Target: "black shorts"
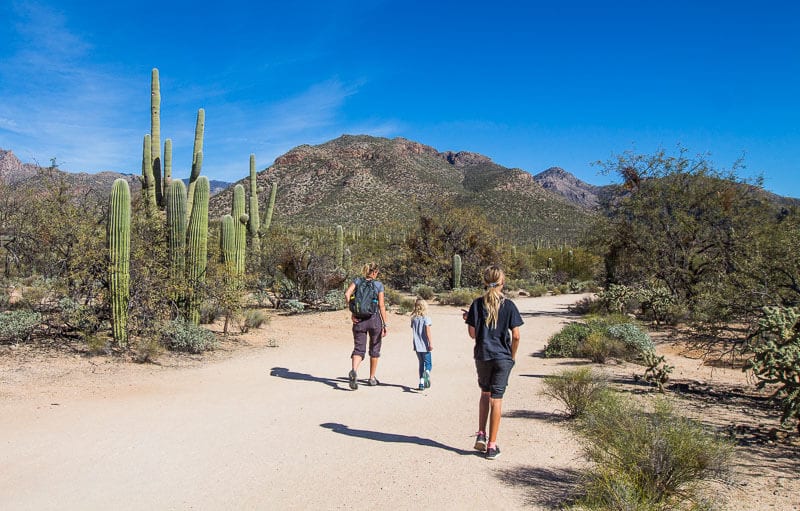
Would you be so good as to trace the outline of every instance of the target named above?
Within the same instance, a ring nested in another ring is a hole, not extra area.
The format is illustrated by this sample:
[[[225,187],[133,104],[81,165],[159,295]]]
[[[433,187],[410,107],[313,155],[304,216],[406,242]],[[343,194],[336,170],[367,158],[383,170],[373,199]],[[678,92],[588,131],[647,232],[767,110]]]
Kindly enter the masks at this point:
[[[482,392],[491,392],[491,398],[498,399],[502,399],[508,383],[510,373],[515,364],[514,360],[508,359],[500,359],[484,361],[480,360],[475,360],[478,378],[478,384]]]

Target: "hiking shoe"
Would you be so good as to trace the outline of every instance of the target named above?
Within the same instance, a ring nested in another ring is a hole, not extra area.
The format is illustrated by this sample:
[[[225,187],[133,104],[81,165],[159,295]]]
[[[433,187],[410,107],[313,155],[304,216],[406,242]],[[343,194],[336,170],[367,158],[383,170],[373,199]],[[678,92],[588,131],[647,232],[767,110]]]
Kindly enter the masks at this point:
[[[476,440],[474,445],[474,449],[482,452],[486,450],[487,446],[487,442],[486,435],[479,431],[476,435]]]
[[[426,369],[423,374],[423,379],[424,383],[423,383],[425,388],[429,388],[431,384],[430,381],[430,372]]]
[[[376,386],[380,383],[378,379],[374,377],[373,377],[368,380],[368,385],[371,386]]]
[[[418,387],[418,390],[421,391],[425,390],[425,388],[424,384],[420,383]]]
[[[493,460],[499,457],[501,453],[500,452],[499,446],[495,446],[495,447],[488,448],[486,452],[486,459],[489,460]]]
[[[349,385],[352,390],[356,390],[358,388],[357,375],[356,371],[355,370],[351,370],[348,375],[349,381]]]

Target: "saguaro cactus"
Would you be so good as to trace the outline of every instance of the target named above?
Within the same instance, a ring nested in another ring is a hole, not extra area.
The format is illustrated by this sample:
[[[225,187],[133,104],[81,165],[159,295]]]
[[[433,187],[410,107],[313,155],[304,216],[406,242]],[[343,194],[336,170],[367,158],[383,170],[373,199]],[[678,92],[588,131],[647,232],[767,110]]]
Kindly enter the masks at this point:
[[[170,184],[166,199],[166,216],[170,266],[170,273],[176,283],[179,279],[183,279],[185,266],[186,240],[186,230],[187,226],[186,209],[186,188],[182,180],[176,180]]]
[[[203,158],[203,144],[205,117],[204,109],[198,109],[196,121],[195,134],[193,149],[193,158],[191,171],[189,179],[187,211],[190,215],[193,205],[193,200],[195,184],[201,173]]]
[[[456,289],[461,287],[461,269],[462,264],[460,254],[453,254],[453,288]]]
[[[208,214],[210,187],[208,179],[204,176],[199,176],[194,189],[193,206],[189,221],[187,237],[187,277],[189,285],[189,296],[187,302],[187,319],[195,324],[199,324],[200,290],[204,284],[207,264]]]
[[[142,173],[142,195],[146,205],[146,210],[150,213],[155,212],[156,200],[156,189],[155,178],[153,174],[151,160],[152,149],[151,144],[151,135],[145,134],[143,142]]]
[[[232,215],[226,214],[221,218],[220,237],[220,252],[223,263],[229,276],[235,277],[236,273],[236,228],[234,219]]]
[[[250,180],[249,215],[247,228],[254,254],[260,254],[260,233],[259,235],[260,226],[259,205],[257,187],[257,178],[255,160],[255,154],[250,154]]]
[[[159,207],[163,207],[165,204],[166,183],[162,181],[161,171],[160,126],[160,107],[161,99],[159,77],[158,69],[153,68],[151,74],[151,159],[150,163],[154,177],[156,200]]]
[[[127,347],[127,327],[130,274],[131,200],[129,187],[126,180],[119,178],[114,181],[110,198],[108,227],[109,269],[109,293],[111,305],[111,319],[113,336],[119,347]]]
[[[277,187],[277,183],[273,183],[271,186],[270,196],[268,204],[266,211],[265,218],[262,227],[262,233],[267,233],[270,227],[274,208],[276,200]]]
[[[245,191],[243,185],[239,184],[234,187],[232,210],[231,215],[234,220],[235,231],[236,269],[236,274],[238,278],[244,276],[245,269],[246,241],[247,225],[249,217],[245,210]]]
[[[163,185],[165,190],[169,189],[172,179],[171,180],[172,170],[172,140],[168,138],[165,140],[164,147],[164,181]]]
[[[336,225],[336,238],[335,259],[337,267],[341,268],[343,267],[344,251],[344,238],[343,227],[340,225]]]

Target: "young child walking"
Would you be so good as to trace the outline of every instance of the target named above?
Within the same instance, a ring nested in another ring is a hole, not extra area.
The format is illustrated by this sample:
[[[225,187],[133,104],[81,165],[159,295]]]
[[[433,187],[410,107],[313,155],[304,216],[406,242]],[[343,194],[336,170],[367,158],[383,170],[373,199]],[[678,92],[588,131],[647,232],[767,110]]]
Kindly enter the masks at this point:
[[[421,298],[417,298],[412,312],[411,325],[413,340],[413,347],[418,359],[419,365],[419,384],[418,389],[423,390],[430,387],[430,372],[432,368],[432,363],[431,352],[433,348],[431,337],[431,320],[427,313],[427,304],[425,300]]]

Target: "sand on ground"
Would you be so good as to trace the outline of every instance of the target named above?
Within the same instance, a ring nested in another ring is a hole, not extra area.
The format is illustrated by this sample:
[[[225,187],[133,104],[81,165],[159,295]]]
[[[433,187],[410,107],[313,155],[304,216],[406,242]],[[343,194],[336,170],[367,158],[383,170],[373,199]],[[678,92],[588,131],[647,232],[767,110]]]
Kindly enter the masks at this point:
[[[109,357],[65,356],[31,357],[21,348],[0,351],[0,510],[86,510],[435,509],[555,509],[576,484],[586,464],[578,441],[559,417],[559,403],[541,395],[542,377],[583,362],[540,357],[548,337],[574,318],[566,309],[582,295],[514,298],[523,315],[522,342],[505,400],[499,442],[503,456],[490,462],[473,449],[479,394],[472,357],[472,346],[458,307],[432,305],[433,363],[431,388],[418,392],[417,361],[412,349],[409,317],[392,313],[378,370],[379,387],[367,387],[368,363],[361,364],[359,390],[351,391],[346,380],[352,343],[348,312],[338,311],[274,317],[268,326],[240,337],[227,349],[208,356],[167,357],[165,365],[136,364]],[[737,473],[744,481],[724,490],[729,509],[800,509],[795,461],[765,452],[737,456]],[[677,367],[674,378],[742,379],[741,371],[717,369],[713,375],[693,359]],[[608,371],[630,376],[633,369],[619,364]]]

